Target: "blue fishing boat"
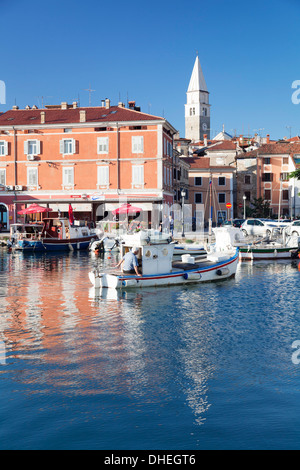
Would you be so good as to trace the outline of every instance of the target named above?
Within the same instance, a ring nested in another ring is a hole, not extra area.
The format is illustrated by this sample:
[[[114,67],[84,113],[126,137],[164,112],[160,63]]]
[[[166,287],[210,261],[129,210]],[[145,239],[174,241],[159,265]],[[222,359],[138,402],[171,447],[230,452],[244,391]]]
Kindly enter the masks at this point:
[[[44,218],[41,232],[35,233],[30,237],[21,237],[16,240],[14,247],[17,250],[21,250],[25,252],[65,251],[68,251],[88,249],[90,243],[96,239],[97,235],[89,229],[89,227],[82,224],[85,222],[75,221],[72,225],[68,218],[57,217],[57,218]]]

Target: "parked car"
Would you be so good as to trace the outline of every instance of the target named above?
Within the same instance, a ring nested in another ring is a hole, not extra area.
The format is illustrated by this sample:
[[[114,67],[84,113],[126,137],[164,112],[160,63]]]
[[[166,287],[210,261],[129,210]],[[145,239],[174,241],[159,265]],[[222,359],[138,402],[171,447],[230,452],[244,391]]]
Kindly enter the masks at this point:
[[[241,228],[245,236],[263,236],[261,237],[270,236],[273,230],[279,229],[279,228],[277,224],[272,223],[272,221],[268,222],[264,220],[258,219],[247,219],[242,223]]]
[[[245,219],[233,219],[232,224],[235,228],[236,227],[240,228],[241,226],[245,221]]]
[[[226,226],[230,225],[231,226],[240,228],[245,219],[230,219],[225,221],[220,225],[222,226]]]
[[[293,221],[289,224],[286,226],[284,230],[287,235],[291,235],[300,236],[300,220],[296,220],[294,221]]]

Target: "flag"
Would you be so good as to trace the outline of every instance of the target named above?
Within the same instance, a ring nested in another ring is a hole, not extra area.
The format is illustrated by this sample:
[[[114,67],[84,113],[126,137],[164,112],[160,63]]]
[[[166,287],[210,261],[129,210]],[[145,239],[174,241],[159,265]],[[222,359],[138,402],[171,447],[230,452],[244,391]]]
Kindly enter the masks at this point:
[[[72,225],[74,221],[73,210],[71,204],[69,204],[69,212],[68,210],[69,216],[69,221],[71,225]]]

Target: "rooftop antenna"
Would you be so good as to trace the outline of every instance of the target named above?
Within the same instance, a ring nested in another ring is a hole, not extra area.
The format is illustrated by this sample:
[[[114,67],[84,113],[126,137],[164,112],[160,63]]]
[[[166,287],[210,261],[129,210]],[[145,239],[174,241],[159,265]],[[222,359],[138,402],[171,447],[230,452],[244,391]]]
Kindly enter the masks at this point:
[[[86,89],[84,90],[89,92],[89,106],[91,106],[91,93],[95,91],[97,91],[92,89],[91,90],[91,86],[89,83],[89,89]]]
[[[44,106],[44,100],[47,98],[54,98],[51,96],[43,96],[39,97],[38,95],[38,98],[37,96],[39,107],[41,103],[41,107],[43,110]]]
[[[290,126],[286,126],[286,128],[290,130],[289,133],[290,131],[290,140],[291,138],[291,132],[292,127]]]

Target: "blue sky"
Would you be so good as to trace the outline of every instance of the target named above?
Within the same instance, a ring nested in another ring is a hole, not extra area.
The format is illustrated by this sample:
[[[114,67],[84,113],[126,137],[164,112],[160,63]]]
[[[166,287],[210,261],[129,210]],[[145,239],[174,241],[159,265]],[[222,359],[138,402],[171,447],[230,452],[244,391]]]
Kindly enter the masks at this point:
[[[184,137],[184,107],[187,89],[197,50],[210,95],[212,131],[214,135],[221,130],[223,123],[228,133],[245,134],[259,132],[263,136],[269,133],[273,139],[300,134],[300,105],[292,104],[292,83],[300,78],[300,0],[247,1],[199,0],[154,0],[148,3],[134,0],[106,2],[93,0],[78,2],[67,0],[42,2],[35,0],[0,0],[1,36],[0,80],[6,83],[6,104],[0,104],[0,112],[10,109],[15,103],[22,108],[28,105],[56,104],[65,101],[71,102],[79,98],[81,106],[89,106],[89,84],[94,91],[91,95],[92,105],[101,105],[101,99],[110,98],[113,105],[120,101],[135,100],[143,111],[165,117]]]

